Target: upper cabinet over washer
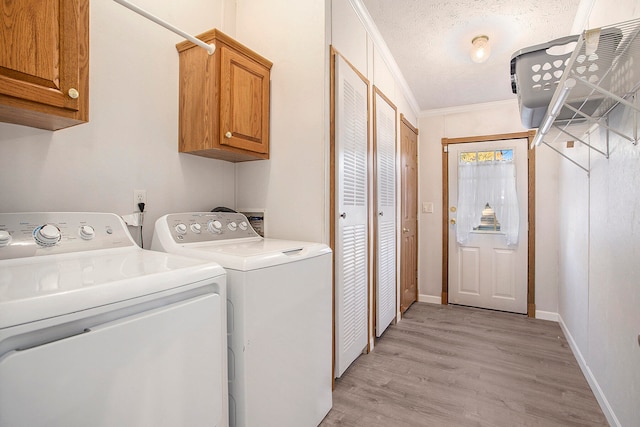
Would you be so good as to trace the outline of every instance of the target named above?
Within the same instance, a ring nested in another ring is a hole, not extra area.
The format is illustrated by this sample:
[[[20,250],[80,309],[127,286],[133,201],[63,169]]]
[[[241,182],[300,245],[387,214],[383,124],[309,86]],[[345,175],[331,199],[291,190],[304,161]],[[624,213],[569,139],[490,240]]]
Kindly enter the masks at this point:
[[[214,29],[196,36],[207,43],[213,43],[216,47],[215,53],[210,55],[203,49],[188,41],[176,45],[180,58],[179,151],[202,156],[236,162],[269,158],[269,122],[270,76],[271,62],[218,30]]]
[[[89,0],[30,0],[8,1],[4,0],[0,13],[0,101],[0,121],[51,130],[56,130],[87,122],[89,105]]]

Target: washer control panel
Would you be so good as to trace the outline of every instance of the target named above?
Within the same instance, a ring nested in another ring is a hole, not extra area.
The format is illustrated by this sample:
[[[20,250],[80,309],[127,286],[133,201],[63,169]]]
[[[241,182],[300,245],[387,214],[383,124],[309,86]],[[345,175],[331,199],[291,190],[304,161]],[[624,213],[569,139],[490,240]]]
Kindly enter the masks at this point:
[[[174,241],[181,244],[186,243],[221,241],[232,239],[256,237],[260,237],[250,224],[247,218],[242,213],[214,212],[209,213],[186,213],[170,214],[160,218],[156,223],[156,233],[169,233]]]
[[[0,260],[4,259],[23,258],[41,255],[55,254],[131,246],[135,244],[121,219],[116,214],[102,213],[0,213]]]

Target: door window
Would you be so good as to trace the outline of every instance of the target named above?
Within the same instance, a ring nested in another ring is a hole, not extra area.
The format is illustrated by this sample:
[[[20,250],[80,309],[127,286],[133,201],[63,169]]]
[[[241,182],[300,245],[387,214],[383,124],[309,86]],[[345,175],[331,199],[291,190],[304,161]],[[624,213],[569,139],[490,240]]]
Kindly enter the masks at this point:
[[[471,233],[500,233],[504,235],[508,245],[517,245],[519,224],[519,209],[516,190],[516,167],[513,158],[513,149],[485,151],[469,151],[460,153],[458,163],[457,240],[460,244],[467,242]]]

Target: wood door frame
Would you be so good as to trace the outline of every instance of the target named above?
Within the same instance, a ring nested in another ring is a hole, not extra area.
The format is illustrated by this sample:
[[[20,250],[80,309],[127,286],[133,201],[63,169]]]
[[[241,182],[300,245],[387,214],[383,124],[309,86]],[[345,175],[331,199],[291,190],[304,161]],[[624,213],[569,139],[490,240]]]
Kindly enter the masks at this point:
[[[416,146],[418,143],[417,139],[419,134],[419,130],[409,122],[405,115],[401,113],[400,118],[401,123],[400,130],[401,139],[400,144],[400,150],[402,150],[402,124],[406,125],[408,129],[416,135]],[[402,244],[400,245],[399,256],[400,260],[399,264],[400,274],[399,298],[400,305],[399,310],[401,319],[403,313],[401,305],[402,293]],[[415,252],[416,256],[416,267],[418,266],[419,253],[418,234],[419,236],[418,229],[416,231],[416,248]],[[415,301],[418,301],[419,294],[418,277],[417,278],[418,272],[416,268]],[[415,214],[417,223],[419,211],[418,206],[419,193],[417,188],[416,190],[416,210]],[[418,168],[418,146],[416,148],[416,165]],[[400,183],[401,193],[404,189],[402,186],[402,176],[400,176]],[[400,203],[400,207],[401,211],[399,217],[402,222],[402,203]],[[417,173],[416,177],[417,179],[416,185],[419,185],[419,178]],[[401,151],[400,157],[402,160],[402,153]],[[398,172],[402,175],[402,171]]]
[[[448,305],[449,234],[449,190],[448,157],[448,144],[454,144],[496,141],[518,139],[527,139],[528,167],[528,235],[527,290],[527,316],[535,319],[535,189],[535,150],[531,149],[531,143],[536,133],[532,130],[526,132],[455,138],[442,138],[441,142],[443,147],[442,154],[442,174],[443,192],[442,229],[443,233],[442,246],[442,290],[441,301],[442,305]]]

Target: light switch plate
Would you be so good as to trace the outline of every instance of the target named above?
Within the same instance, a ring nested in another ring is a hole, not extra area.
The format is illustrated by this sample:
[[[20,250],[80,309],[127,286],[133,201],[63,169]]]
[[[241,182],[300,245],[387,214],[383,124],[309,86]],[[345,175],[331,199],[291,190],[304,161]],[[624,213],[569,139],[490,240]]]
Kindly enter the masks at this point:
[[[425,213],[433,213],[434,209],[434,203],[432,202],[423,202],[422,207],[422,212]]]

